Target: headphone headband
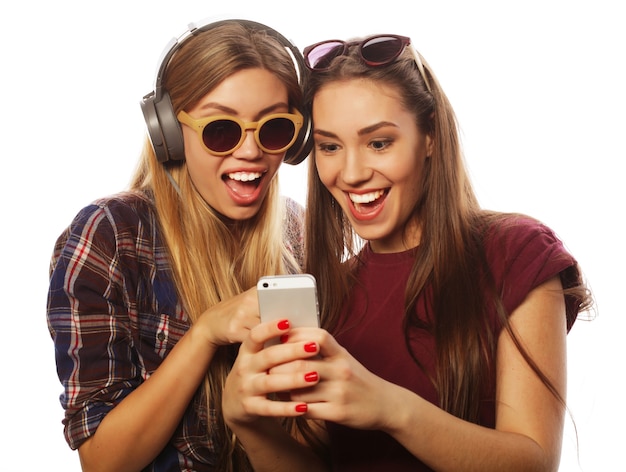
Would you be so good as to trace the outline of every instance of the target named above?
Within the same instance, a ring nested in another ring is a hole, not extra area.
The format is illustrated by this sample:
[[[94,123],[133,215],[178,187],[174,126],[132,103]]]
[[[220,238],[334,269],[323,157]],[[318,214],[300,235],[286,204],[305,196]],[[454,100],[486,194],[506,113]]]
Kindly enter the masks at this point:
[[[304,81],[306,70],[303,57],[298,48],[277,31],[265,25],[250,20],[236,19],[230,19],[201,24],[189,23],[187,31],[180,36],[171,40],[167,45],[160,58],[153,91],[144,96],[140,103],[146,124],[149,138],[158,161],[165,162],[171,160],[178,161],[185,160],[184,143],[181,126],[177,119],[168,93],[163,86],[163,78],[172,57],[188,39],[202,32],[230,23],[240,24],[252,30],[263,31],[275,38],[287,51],[293,60],[300,86],[304,88]],[[299,109],[304,118],[304,124],[294,144],[285,154],[283,161],[290,164],[297,164],[303,161],[311,151],[312,145],[310,116],[306,109]]]

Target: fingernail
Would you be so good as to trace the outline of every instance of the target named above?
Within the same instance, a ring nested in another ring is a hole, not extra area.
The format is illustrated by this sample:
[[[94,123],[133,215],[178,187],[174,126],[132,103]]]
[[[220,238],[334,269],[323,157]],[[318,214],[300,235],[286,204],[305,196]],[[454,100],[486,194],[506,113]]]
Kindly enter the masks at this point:
[[[317,381],[319,377],[317,372],[312,372],[305,374],[304,379],[305,377],[305,381],[310,382],[315,382]]]
[[[304,349],[305,351],[310,353],[318,351],[317,350],[317,345],[315,342],[311,342],[304,345]]]
[[[284,334],[280,336],[280,342],[284,344],[285,343],[288,341],[289,337],[287,334]]]
[[[302,413],[307,412],[308,409],[308,405],[306,404],[298,404],[297,406],[296,404],[295,410]]]
[[[281,330],[285,330],[289,328],[289,321],[287,320],[282,320],[278,322],[277,327]]]

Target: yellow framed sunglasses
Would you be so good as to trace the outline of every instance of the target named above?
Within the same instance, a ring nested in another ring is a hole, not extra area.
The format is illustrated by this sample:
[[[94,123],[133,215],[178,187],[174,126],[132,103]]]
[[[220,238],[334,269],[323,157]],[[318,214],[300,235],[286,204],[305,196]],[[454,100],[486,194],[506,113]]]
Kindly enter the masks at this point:
[[[295,142],[299,132],[303,125],[303,115],[296,109],[291,113],[278,113],[267,115],[255,122],[246,122],[236,117],[228,115],[219,115],[198,119],[193,118],[183,110],[178,113],[177,118],[180,122],[190,127],[196,131],[205,149],[210,153],[217,156],[226,156],[241,147],[245,140],[247,130],[254,130],[254,137],[257,144],[265,153],[278,154],[285,152]]]

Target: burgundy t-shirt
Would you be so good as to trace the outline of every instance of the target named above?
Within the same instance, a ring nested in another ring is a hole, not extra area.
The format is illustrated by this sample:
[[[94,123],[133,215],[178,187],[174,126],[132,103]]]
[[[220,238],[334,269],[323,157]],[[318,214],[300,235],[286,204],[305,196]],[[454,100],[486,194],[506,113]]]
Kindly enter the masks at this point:
[[[405,345],[403,329],[404,291],[418,248],[400,253],[376,254],[366,245],[361,255],[364,263],[358,275],[361,283],[353,292],[335,336],[339,343],[373,373],[393,383],[411,390],[430,402],[437,404],[437,392],[426,375],[414,362]],[[580,277],[576,262],[553,232],[545,226],[530,218],[511,216],[504,225],[501,221],[496,232],[492,227],[485,240],[487,262],[507,313],[511,314],[522,302],[531,290],[559,273],[564,287],[570,287],[578,282]],[[390,436],[383,432],[356,430],[328,422],[329,440],[335,471],[427,471],[431,470]],[[424,330],[416,330],[411,336],[412,350],[429,373],[433,374],[435,363],[434,338]],[[480,423],[488,427],[495,427],[495,381],[484,387]],[[566,296],[567,326],[569,331],[576,318],[581,300]],[[425,305],[427,297],[422,293],[417,304],[418,317],[425,320]],[[495,313],[489,313],[491,326],[496,339],[501,328]]]

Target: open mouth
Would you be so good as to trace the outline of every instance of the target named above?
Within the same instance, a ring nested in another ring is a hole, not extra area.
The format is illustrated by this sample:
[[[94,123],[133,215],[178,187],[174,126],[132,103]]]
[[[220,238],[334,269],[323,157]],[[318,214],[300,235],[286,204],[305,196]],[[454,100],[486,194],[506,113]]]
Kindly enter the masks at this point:
[[[389,190],[378,190],[362,194],[350,193],[348,194],[354,208],[358,213],[365,214],[369,214],[377,210],[384,201],[386,195]]]
[[[247,196],[251,195],[256,191],[260,184],[263,173],[259,172],[235,172],[226,174],[221,177],[229,188],[231,190],[236,194],[242,196]]]

